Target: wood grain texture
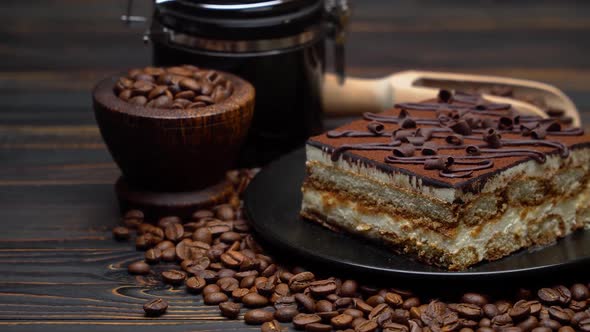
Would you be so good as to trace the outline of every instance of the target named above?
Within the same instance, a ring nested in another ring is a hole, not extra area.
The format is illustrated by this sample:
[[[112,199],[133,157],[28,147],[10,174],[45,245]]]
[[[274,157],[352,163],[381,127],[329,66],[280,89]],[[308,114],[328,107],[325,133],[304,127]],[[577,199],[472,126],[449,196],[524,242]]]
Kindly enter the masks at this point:
[[[141,257],[130,244],[111,241],[110,229],[118,221],[118,210],[112,185],[120,174],[102,142],[92,114],[90,88],[100,79],[129,68],[150,64],[150,51],[140,40],[144,27],[127,28],[117,20],[126,4],[120,0],[2,0],[0,6],[0,192],[0,331],[114,331],[142,329],[148,331],[254,331],[258,329],[220,317],[215,308],[203,306],[200,296],[186,295],[182,290],[160,285],[156,273],[145,277],[129,277],[124,268],[125,264]],[[349,73],[357,76],[378,77],[406,69],[438,70],[509,76],[543,81],[561,87],[576,102],[586,124],[590,123],[590,20],[590,1],[560,1],[538,0],[508,1],[478,0],[398,0],[364,0],[352,2],[354,11],[347,50]],[[141,308],[144,301],[160,295],[172,301],[169,313],[160,319],[145,318]],[[149,1],[135,1],[138,15],[149,13]],[[349,118],[326,119],[329,127],[338,126]]]

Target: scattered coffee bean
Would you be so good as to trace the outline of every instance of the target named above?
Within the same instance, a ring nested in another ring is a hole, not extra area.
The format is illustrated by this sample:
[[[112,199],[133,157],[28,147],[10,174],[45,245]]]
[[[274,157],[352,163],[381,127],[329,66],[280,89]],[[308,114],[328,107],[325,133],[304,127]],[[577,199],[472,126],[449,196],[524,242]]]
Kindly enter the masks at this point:
[[[358,287],[358,283],[356,281],[352,280],[345,280],[342,284],[340,290],[340,295],[343,296],[348,297],[352,297],[356,295]]]
[[[239,315],[241,306],[237,303],[231,302],[222,302],[220,303],[219,304],[219,308],[221,312],[222,316],[232,319],[236,319]]]
[[[274,313],[273,312],[262,309],[254,309],[245,313],[244,318],[244,319],[247,324],[256,325],[260,325],[266,322],[268,322],[272,321],[274,317]]]
[[[228,301],[228,297],[225,293],[221,292],[215,292],[204,295],[204,303],[208,305],[217,305],[223,302],[224,302]]]
[[[330,325],[319,323],[311,323],[305,326],[305,331],[310,332],[328,332],[332,331],[332,326]]]
[[[128,271],[130,274],[143,275],[149,274],[150,270],[151,270],[149,265],[143,261],[139,261],[137,262],[131,263],[128,267]]]
[[[261,332],[282,332],[282,329],[279,322],[275,320],[271,320],[273,321],[263,323],[261,327]]]
[[[145,253],[145,261],[150,264],[155,264],[159,262],[161,258],[162,254],[162,253],[159,249],[155,248],[154,248],[147,250]]]
[[[292,321],[295,328],[301,330],[305,328],[305,326],[313,323],[317,323],[321,322],[321,317],[315,314],[306,314],[302,313],[295,316]]]
[[[332,326],[337,329],[345,329],[351,326],[354,317],[351,316],[344,313],[332,318],[331,321]]]
[[[462,300],[463,302],[477,305],[481,307],[488,303],[487,299],[483,295],[475,293],[467,293],[463,295]]]
[[[549,288],[543,288],[539,290],[537,294],[538,296],[543,302],[548,303],[554,303],[558,301],[559,299],[559,294],[555,289]]]
[[[176,285],[180,284],[185,280],[187,276],[185,272],[178,270],[168,270],[161,273],[164,282],[172,285]]]
[[[244,305],[249,308],[255,308],[262,307],[266,306],[269,302],[267,298],[257,293],[250,293],[243,296],[241,300]]]
[[[159,316],[163,314],[167,311],[168,305],[168,303],[164,300],[160,298],[158,298],[148,302],[143,305],[143,309],[146,315],[151,316]]]
[[[185,284],[187,288],[188,291],[194,293],[199,293],[205,288],[206,284],[205,278],[194,276],[187,279]]]
[[[274,314],[275,319],[279,321],[280,322],[291,322],[295,316],[299,314],[299,312],[296,307],[280,307],[282,308],[277,308],[277,309]]]

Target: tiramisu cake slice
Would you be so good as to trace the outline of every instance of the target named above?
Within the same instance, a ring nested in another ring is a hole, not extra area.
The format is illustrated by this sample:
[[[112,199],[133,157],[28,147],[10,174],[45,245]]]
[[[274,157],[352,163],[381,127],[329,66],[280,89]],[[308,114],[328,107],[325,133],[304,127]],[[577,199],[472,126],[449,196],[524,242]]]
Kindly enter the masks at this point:
[[[436,101],[399,104],[393,110],[378,114],[366,113],[362,119],[311,139],[307,143],[307,174],[303,187],[302,215],[332,229],[339,229],[383,242],[399,253],[411,255],[423,262],[452,270],[462,270],[483,260],[496,260],[522,248],[550,243],[590,224],[590,135],[585,135],[582,129],[569,127],[555,120],[517,114],[509,104],[488,103],[478,96],[460,93],[453,94],[443,90]]]

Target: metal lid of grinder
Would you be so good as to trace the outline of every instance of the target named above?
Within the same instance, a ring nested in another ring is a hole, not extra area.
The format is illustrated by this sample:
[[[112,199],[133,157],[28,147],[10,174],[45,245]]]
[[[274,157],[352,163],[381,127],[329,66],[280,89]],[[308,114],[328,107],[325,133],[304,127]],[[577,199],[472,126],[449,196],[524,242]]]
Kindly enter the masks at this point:
[[[217,39],[264,39],[281,37],[300,33],[311,28],[320,22],[324,13],[323,1],[319,0],[251,0],[247,1],[229,0],[156,0],[154,18],[164,26],[178,32]]]
[[[334,42],[335,52],[335,68],[340,77],[344,76],[344,33],[349,15],[347,0],[154,0],[154,11],[152,24],[144,37],[145,41],[157,40],[187,48],[199,49],[213,52],[234,53],[248,53],[280,51],[313,42],[328,35]],[[132,15],[133,0],[128,0],[127,14],[122,17],[126,22],[138,17]]]

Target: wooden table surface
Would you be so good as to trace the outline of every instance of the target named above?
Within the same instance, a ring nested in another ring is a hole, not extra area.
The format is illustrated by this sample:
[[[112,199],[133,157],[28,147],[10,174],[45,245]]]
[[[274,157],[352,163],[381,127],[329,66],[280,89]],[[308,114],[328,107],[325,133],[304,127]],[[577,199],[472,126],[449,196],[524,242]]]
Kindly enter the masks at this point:
[[[0,164],[0,331],[33,331],[128,330],[140,327],[147,331],[222,330],[256,329],[220,318],[215,307],[202,306],[202,299],[159,285],[155,279],[129,276],[123,265],[142,256],[129,244],[114,243],[109,231],[119,218],[112,186],[119,173],[103,144],[93,118],[89,90],[98,79],[126,68],[148,64],[150,51],[141,42],[142,27],[128,29],[117,21],[125,4],[123,0],[2,0],[0,6]],[[376,77],[401,70],[414,68],[515,76],[552,83],[565,90],[576,102],[586,122],[590,122],[590,2],[586,1],[398,0],[360,0],[355,2],[348,49],[349,74]],[[143,316],[141,305],[155,295],[168,298],[172,304],[169,313],[160,319],[148,319]],[[146,12],[148,0],[138,6],[140,14]],[[329,119],[328,124],[333,125],[343,120]]]

